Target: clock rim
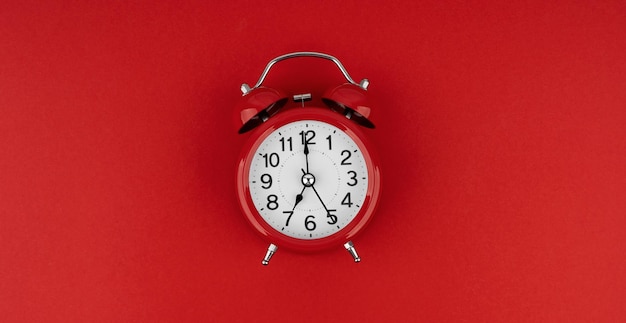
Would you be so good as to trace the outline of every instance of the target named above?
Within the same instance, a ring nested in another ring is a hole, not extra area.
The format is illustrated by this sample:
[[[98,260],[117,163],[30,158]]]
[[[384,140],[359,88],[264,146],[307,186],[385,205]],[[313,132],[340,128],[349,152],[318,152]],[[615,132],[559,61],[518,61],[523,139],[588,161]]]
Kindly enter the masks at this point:
[[[373,146],[359,126],[349,119],[331,110],[317,107],[293,108],[282,112],[271,118],[251,132],[240,153],[237,164],[236,186],[238,203],[249,224],[269,242],[281,247],[298,251],[318,251],[342,244],[352,239],[364,229],[369,223],[378,206],[381,192],[381,176],[379,159]],[[368,172],[368,186],[365,199],[360,210],[349,223],[338,231],[326,237],[314,239],[301,239],[289,236],[271,227],[260,215],[251,198],[248,178],[252,157],[262,142],[272,133],[279,128],[289,123],[303,120],[313,120],[328,123],[338,128],[348,135],[362,152]]]

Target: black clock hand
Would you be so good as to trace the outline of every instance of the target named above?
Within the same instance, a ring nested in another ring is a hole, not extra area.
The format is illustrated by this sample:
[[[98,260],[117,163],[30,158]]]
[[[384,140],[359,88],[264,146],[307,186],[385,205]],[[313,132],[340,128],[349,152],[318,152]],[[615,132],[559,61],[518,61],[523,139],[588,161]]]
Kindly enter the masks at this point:
[[[320,201],[326,212],[327,216],[329,219],[328,223],[330,224],[334,224],[337,222],[337,218],[336,215],[331,214],[331,212],[337,211],[334,209],[329,210],[326,206],[321,197],[315,188],[314,185],[311,185],[311,187]]]
[[[296,207],[303,199],[303,193],[306,188],[306,186],[304,186],[302,190],[299,194],[296,195],[296,199],[293,207],[291,211],[283,211],[283,213],[288,214],[289,214],[285,225],[288,226],[289,224],[290,219],[294,212]]]
[[[309,173],[309,165],[308,156],[309,154],[308,143],[305,139],[304,147],[304,151],[306,162],[306,173]]]
[[[306,188],[304,185],[302,191],[298,194],[296,195],[296,199],[294,205],[292,209],[292,213],[294,211],[296,206],[302,201],[303,197],[303,193]]]
[[[318,193],[314,186],[310,186],[314,189],[313,190],[320,201],[322,205],[326,211],[328,214],[329,212],[325,204]]]

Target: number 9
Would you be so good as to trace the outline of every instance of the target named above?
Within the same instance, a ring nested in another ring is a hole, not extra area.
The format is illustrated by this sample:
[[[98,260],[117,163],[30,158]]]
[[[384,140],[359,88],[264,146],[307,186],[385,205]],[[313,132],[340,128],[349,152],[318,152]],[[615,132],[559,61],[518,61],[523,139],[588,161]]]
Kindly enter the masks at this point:
[[[268,185],[266,186],[262,185],[262,188],[267,189],[269,189],[272,185],[272,179],[271,175],[267,174],[263,174],[260,178],[260,179],[262,183]]]

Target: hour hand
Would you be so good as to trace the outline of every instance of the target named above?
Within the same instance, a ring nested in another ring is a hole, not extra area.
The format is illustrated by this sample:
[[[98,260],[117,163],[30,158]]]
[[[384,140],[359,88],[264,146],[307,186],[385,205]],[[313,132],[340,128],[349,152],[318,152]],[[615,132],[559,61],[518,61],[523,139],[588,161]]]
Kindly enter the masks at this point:
[[[296,197],[294,205],[292,209],[292,213],[294,211],[296,207],[303,199],[303,194],[306,188],[306,186],[304,186],[299,194],[296,195]]]
[[[293,207],[291,211],[283,211],[284,214],[288,214],[288,215],[285,226],[286,225],[287,227],[289,224],[289,222],[292,216],[295,211],[296,206],[303,200],[303,193],[306,188],[306,186],[304,186],[302,190],[299,194],[296,195],[296,199]]]
[[[296,194],[296,199],[294,204],[294,208],[296,207],[298,203],[302,201],[303,197],[302,193],[306,187],[304,187],[301,193],[297,195]]]

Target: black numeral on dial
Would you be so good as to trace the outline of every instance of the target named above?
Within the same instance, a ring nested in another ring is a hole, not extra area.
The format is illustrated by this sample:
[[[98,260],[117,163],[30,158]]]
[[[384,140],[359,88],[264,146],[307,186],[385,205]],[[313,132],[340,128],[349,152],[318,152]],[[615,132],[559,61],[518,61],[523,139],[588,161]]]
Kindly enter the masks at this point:
[[[309,231],[314,231],[316,228],[316,224],[313,220],[316,218],[312,215],[310,215],[305,218],[305,228]]]
[[[346,172],[350,175],[351,175],[350,180],[352,180],[352,181],[347,183],[347,185],[352,186],[353,186],[357,185],[358,181],[356,177],[357,175],[357,173],[356,172],[351,170],[351,171]]]
[[[314,139],[316,135],[315,131],[311,130],[306,130],[308,131],[302,131],[299,133],[301,137],[302,145],[305,145],[305,143],[308,145],[312,145],[316,143],[314,142],[313,141],[313,137]]]
[[[333,214],[331,214],[337,210],[335,209],[328,209],[328,213],[327,216],[328,220],[327,223],[332,225],[337,223],[337,216]]]
[[[276,195],[272,194],[267,197],[268,204],[267,202],[267,208],[271,210],[275,210],[277,209],[279,205],[277,201],[278,199],[278,197]]]
[[[344,156],[345,154],[345,158],[342,160],[341,165],[352,165],[352,163],[347,160],[349,160],[351,156],[351,152],[348,150],[344,150],[341,152],[341,156]]]
[[[273,153],[269,154],[265,154],[261,155],[264,159],[266,168],[271,166],[272,167],[276,167],[279,165],[280,159],[278,154],[276,153]]]
[[[351,201],[351,194],[352,193],[348,192],[343,199],[341,203],[341,205],[348,205],[346,206],[350,207],[354,204]]]
[[[283,152],[286,151],[288,145],[289,152],[293,150],[292,136],[287,139],[285,139],[284,137],[279,140],[281,143],[281,148]]]
[[[289,226],[289,222],[294,212],[295,211],[283,211],[283,214],[288,214],[288,215],[285,226]]]
[[[261,174],[260,181],[266,185],[261,185],[262,188],[267,189],[271,188],[272,184],[272,178],[270,174],[263,174],[262,176]]]

